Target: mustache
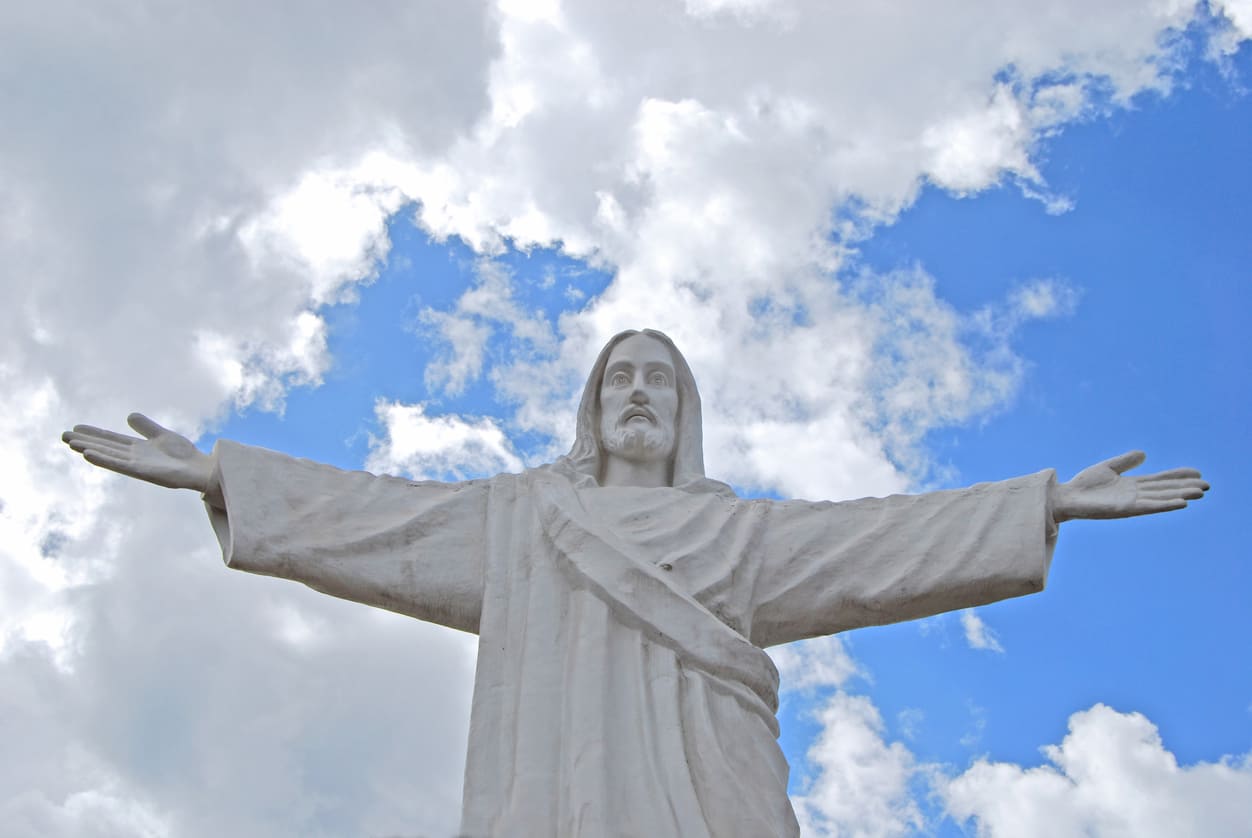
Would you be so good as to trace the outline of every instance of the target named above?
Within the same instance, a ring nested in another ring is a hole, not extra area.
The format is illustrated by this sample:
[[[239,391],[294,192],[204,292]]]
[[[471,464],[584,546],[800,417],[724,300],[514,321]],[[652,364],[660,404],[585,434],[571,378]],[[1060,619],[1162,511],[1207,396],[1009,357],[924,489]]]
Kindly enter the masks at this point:
[[[642,416],[654,424],[658,423],[654,413],[650,409],[643,405],[633,404],[621,412],[619,416],[619,422],[624,423],[636,416]]]

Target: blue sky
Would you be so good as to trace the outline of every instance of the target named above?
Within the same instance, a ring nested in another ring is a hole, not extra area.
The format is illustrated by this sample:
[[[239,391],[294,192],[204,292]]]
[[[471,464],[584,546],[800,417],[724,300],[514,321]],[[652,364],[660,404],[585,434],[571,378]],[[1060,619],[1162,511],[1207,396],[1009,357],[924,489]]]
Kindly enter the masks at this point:
[[[1148,452],[1146,470],[1195,465],[1215,488],[1186,511],[1130,521],[1065,523],[1044,594],[781,650],[783,743],[805,835],[1122,835],[1234,834],[1252,824],[1252,688],[1247,541],[1252,283],[1252,48],[1252,10],[1238,2],[1176,7],[1058,2],[1046,22],[1027,5],[892,18],[871,5],[657,0],[626,17],[611,3],[438,3],[321,23],[227,7],[174,19],[96,19],[68,7],[14,20],[0,50],[8,138],[0,140],[0,240],[6,331],[0,377],[9,399],[0,500],[0,729],[22,769],[0,769],[0,816],[21,835],[444,835],[456,829],[474,638],[324,598],[293,584],[225,571],[196,499],[97,474],[48,443],[74,421],[116,426],[138,409],[211,445],[220,436],[346,467],[455,480],[545,463],[570,444],[573,400],[596,349],[619,328],[658,326],[688,353],[704,398],[708,471],[746,494],[834,499],[961,486],[1055,468],[1061,478],[1132,447]]]

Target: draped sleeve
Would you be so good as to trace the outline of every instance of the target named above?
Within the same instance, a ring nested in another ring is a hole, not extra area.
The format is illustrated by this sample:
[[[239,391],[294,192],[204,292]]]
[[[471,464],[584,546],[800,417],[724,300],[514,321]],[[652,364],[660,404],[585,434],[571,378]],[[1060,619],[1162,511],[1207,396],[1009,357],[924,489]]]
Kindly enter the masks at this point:
[[[753,501],[762,528],[753,601],[752,641],[765,646],[862,627],[908,620],[1040,591],[1044,588],[1057,533],[1049,505],[1049,487],[1056,481],[1054,471],[958,490],[841,502]]]
[[[491,480],[478,480],[456,483],[420,482],[348,471],[224,440],[216,444],[214,482],[206,496],[206,506],[228,567],[295,580],[321,592],[471,632],[478,631],[484,586],[486,512]]]

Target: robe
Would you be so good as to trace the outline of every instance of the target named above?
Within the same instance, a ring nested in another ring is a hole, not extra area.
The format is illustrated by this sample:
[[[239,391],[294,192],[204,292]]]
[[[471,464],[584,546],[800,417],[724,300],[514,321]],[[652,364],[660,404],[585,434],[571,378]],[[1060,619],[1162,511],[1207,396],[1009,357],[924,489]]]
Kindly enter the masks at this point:
[[[215,491],[208,510],[229,567],[300,581],[318,591],[480,634],[464,788],[462,833],[467,836],[673,836],[715,838],[799,835],[787,792],[788,768],[776,738],[778,674],[763,647],[860,627],[916,618],[1043,590],[1056,533],[1048,505],[1052,471],[961,490],[834,503],[737,498],[725,485],[706,480],[685,488],[640,489],[586,486],[554,466],[458,483],[418,482],[339,469],[221,440],[215,449]]]

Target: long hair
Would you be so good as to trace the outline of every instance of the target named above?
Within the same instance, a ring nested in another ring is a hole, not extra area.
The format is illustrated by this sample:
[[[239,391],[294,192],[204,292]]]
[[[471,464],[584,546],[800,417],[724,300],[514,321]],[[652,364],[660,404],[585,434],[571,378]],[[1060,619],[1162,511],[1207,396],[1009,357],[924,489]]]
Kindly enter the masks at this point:
[[[705,482],[702,441],[702,419],[700,398],[690,366],[669,337],[656,329],[624,330],[614,336],[600,352],[585,385],[577,414],[575,441],[568,455],[559,459],[553,467],[568,474],[580,484],[600,485],[603,475],[604,456],[600,438],[601,415],[599,394],[608,360],[614,348],[625,339],[641,333],[665,345],[672,357],[678,400],[678,409],[675,421],[675,446],[670,462],[669,485],[675,487],[690,487]]]

